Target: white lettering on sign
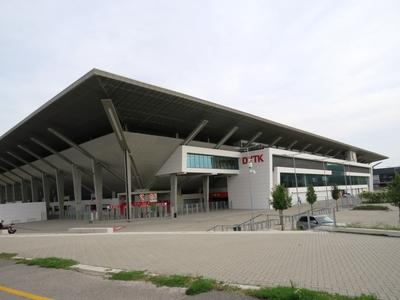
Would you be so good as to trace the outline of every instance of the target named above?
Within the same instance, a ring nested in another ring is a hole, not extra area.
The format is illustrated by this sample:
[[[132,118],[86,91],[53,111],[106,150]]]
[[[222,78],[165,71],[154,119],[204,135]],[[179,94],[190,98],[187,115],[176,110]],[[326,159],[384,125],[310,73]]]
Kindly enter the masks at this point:
[[[261,154],[257,155],[253,155],[249,157],[242,157],[242,164],[246,165],[247,163],[248,165],[249,161],[251,161],[255,163],[257,163],[264,162],[263,155],[264,154]]]

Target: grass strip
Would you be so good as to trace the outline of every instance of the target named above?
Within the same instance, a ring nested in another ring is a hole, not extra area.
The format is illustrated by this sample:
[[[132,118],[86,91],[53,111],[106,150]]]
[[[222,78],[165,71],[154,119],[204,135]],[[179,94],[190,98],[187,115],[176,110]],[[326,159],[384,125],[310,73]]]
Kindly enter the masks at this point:
[[[387,211],[390,209],[386,206],[380,205],[359,205],[361,206],[356,206],[352,209],[355,210],[360,210],[377,211],[375,210],[382,211]]]
[[[16,253],[11,253],[1,252],[0,255],[0,259],[10,260],[11,259],[17,255]]]
[[[259,290],[250,290],[246,292],[249,296],[255,297],[259,299],[278,300],[301,300],[305,299],[320,300],[378,300],[375,296],[366,295],[356,296],[355,297],[339,295],[340,294],[332,294],[325,292],[315,291],[307,289],[301,289],[293,287],[274,287],[272,288],[262,288]]]
[[[123,271],[121,272],[115,273],[109,278],[112,280],[133,281],[144,280],[146,279],[146,276],[145,271]]]
[[[198,278],[191,282],[191,283],[186,291],[186,295],[196,295],[201,293],[205,293],[210,291],[216,289],[216,281],[211,279],[202,278]]]
[[[46,258],[37,258],[30,260],[23,259],[19,260],[17,260],[17,264],[18,263],[24,264],[32,266],[33,265],[42,267],[47,268],[64,269],[68,269],[72,266],[78,264],[78,262],[74,260],[70,259],[66,259],[54,257],[50,257]]]
[[[388,230],[393,230],[400,231],[400,227],[398,226],[394,226],[380,223],[375,225],[366,225],[359,223],[349,223],[351,224],[347,224],[346,227],[351,228],[362,228],[369,229]]]
[[[155,275],[157,276],[153,276],[149,277],[149,281],[156,285],[157,286],[178,287],[188,287],[192,281],[192,277],[188,276],[176,275]]]

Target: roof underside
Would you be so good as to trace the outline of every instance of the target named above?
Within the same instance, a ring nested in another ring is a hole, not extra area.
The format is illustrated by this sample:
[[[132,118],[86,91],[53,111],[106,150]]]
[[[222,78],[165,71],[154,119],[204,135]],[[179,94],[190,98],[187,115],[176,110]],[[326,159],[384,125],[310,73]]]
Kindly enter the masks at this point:
[[[61,152],[70,147],[47,131],[49,127],[56,129],[78,144],[112,132],[111,128],[100,100],[106,98],[112,99],[119,115],[121,120],[129,131],[150,134],[173,137],[185,137],[204,119],[209,121],[207,125],[195,139],[216,143],[234,126],[240,127],[224,144],[231,145],[240,140],[248,140],[258,132],[263,132],[256,142],[270,145],[276,138],[282,137],[275,146],[280,147],[287,147],[295,141],[298,141],[293,148],[299,150],[310,144],[306,151],[312,152],[318,149],[318,154],[324,154],[330,150],[329,155],[337,154],[336,158],[344,158],[346,151],[351,150],[356,152],[359,161],[367,163],[388,158],[381,155],[267,120],[196,98],[142,83],[102,71],[94,69],[66,89],[1,137],[0,144],[0,156],[6,156],[7,151],[14,152],[30,162],[36,159],[20,151],[16,145],[24,145],[41,156],[46,156],[50,153],[30,141],[30,137],[36,137],[46,142],[50,146]],[[17,165],[22,164],[8,156],[7,159]],[[4,167],[10,167],[5,164],[0,164]]]

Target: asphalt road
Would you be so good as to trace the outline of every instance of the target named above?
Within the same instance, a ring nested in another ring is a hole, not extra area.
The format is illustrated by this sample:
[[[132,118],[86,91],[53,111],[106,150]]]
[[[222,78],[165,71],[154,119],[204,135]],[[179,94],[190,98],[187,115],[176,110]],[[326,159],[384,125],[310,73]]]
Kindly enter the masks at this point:
[[[96,276],[84,274],[75,271],[47,269],[33,266],[20,265],[8,260],[0,260],[0,299],[4,300],[27,299],[41,300],[54,299],[62,300],[79,299],[111,299],[115,300],[122,299],[144,299],[148,300],[157,299],[183,299],[199,300],[214,299],[229,300],[227,299],[239,300],[252,299],[252,298],[223,293],[215,292],[193,296],[186,296],[184,289],[178,288],[157,287],[149,283],[143,282],[133,282],[113,281],[105,279],[100,276]],[[26,292],[25,296],[16,296],[15,293]],[[13,289],[8,292],[4,289]],[[27,298],[28,295],[33,298]]]

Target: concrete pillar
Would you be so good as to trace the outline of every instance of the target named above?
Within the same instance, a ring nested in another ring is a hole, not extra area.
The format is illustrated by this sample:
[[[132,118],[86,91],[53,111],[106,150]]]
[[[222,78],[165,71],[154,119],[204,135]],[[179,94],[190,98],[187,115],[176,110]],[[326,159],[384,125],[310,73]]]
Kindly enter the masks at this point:
[[[370,173],[368,185],[368,189],[371,193],[372,192],[374,191],[373,178],[373,169],[371,166],[370,171]]]
[[[170,201],[171,217],[177,217],[177,212],[178,188],[178,178],[176,174],[171,174],[170,177]]]
[[[28,202],[28,189],[27,182],[25,180],[21,180],[21,201],[24,202]]]
[[[12,194],[13,198],[12,196],[12,202],[15,202],[16,200],[16,192],[15,183],[13,183],[12,186]]]
[[[73,181],[74,197],[75,203],[76,219],[80,219],[80,218],[82,214],[82,208],[81,204],[82,198],[82,174],[80,170],[74,165],[72,165],[72,173]]]
[[[10,192],[9,186],[7,183],[5,186],[5,197],[6,203],[9,202],[10,202],[10,197],[9,193],[10,195],[9,190]]]
[[[61,170],[56,170],[56,182],[57,198],[59,206],[59,214],[60,218],[63,218],[64,216],[64,176]]]
[[[1,204],[5,203],[4,190],[4,186],[2,185],[0,185],[0,202]]]
[[[45,201],[46,205],[47,211],[49,210],[50,198],[50,189],[49,180],[46,174],[44,173],[42,173],[42,182],[43,200]]]
[[[125,191],[126,193],[127,213],[126,217],[128,222],[133,218],[133,215],[131,207],[132,199],[132,194],[131,196],[132,188],[132,178],[131,167],[131,163],[128,151],[124,150],[124,156],[125,176]]]
[[[101,166],[96,160],[92,159],[92,165],[93,177],[96,202],[97,219],[101,219],[102,205],[101,205],[103,197],[103,183],[102,168]]]
[[[209,176],[203,176],[202,180],[203,184],[203,199],[205,206],[206,212],[209,212]]]
[[[33,191],[32,200],[34,202],[40,202],[41,200],[40,184],[37,178],[34,178],[32,182],[33,187]]]
[[[32,176],[30,177],[31,193],[31,202],[38,202],[38,187],[36,179]]]

